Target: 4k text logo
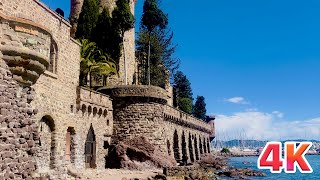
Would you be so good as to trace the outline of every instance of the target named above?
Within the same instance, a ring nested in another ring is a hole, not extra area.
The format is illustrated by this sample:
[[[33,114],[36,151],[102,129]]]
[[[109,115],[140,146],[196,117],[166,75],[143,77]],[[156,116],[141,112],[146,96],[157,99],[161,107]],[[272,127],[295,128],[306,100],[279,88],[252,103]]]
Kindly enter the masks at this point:
[[[305,155],[312,146],[312,142],[286,142],[284,145],[284,151],[282,151],[282,144],[281,142],[268,142],[261,153],[258,159],[257,164],[259,169],[269,169],[273,173],[281,173],[284,168],[284,173],[295,173],[297,168],[298,168],[301,173],[312,173],[313,169],[312,168],[305,157]],[[283,152],[284,157],[282,157],[282,152]]]

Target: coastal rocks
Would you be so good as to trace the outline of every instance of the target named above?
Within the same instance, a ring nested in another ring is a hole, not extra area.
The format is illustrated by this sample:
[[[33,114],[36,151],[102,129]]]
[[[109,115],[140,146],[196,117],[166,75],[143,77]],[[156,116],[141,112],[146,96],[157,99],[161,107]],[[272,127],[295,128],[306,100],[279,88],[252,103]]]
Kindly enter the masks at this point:
[[[251,177],[256,176],[263,177],[267,175],[265,173],[256,171],[249,168],[229,168],[231,169],[221,172],[218,173],[219,176],[224,176],[234,178],[246,179],[246,177]]]
[[[256,171],[249,168],[237,168],[229,167],[227,161],[226,163],[227,158],[225,157],[218,156],[214,156],[210,154],[204,154],[200,162],[201,168],[208,172],[207,173],[207,174],[211,175],[215,174],[222,177],[229,177],[239,179],[245,179],[248,177],[256,176],[263,177],[267,175],[265,173]]]
[[[122,168],[134,170],[138,170],[154,168],[166,167],[170,167],[175,165],[175,160],[169,156],[165,156],[162,152],[160,152],[158,148],[153,145],[144,137],[138,137],[126,140],[119,143],[109,155],[108,159],[109,165],[113,168]]]

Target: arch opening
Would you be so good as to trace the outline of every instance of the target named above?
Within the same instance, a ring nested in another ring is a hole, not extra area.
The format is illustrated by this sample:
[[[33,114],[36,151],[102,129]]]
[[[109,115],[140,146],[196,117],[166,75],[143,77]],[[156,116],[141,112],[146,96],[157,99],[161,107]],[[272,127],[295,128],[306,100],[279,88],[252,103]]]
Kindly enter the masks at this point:
[[[195,155],[195,159],[197,160],[201,159],[199,157],[199,150],[196,136],[194,139],[194,143]]]
[[[174,158],[177,160],[175,161],[179,161],[180,159],[179,142],[179,137],[177,131],[178,130],[175,130],[173,138],[173,142]]]
[[[188,157],[187,150],[187,146],[185,134],[183,131],[182,136],[182,140],[181,144],[182,148],[182,159],[183,165],[187,165]]]
[[[55,160],[55,150],[56,152],[55,143],[55,136],[54,138],[55,125],[53,119],[49,116],[45,116],[41,118],[40,123],[40,129],[39,134],[40,138],[39,142],[41,150],[38,161],[38,166],[40,170],[47,170],[52,169],[54,168]]]
[[[189,153],[191,162],[194,162],[195,161],[193,149],[192,137],[189,132],[189,136],[188,140],[189,142],[188,141],[189,149]]]
[[[75,131],[73,127],[68,127],[66,134],[66,147],[65,158],[67,162],[74,163],[75,161],[75,148],[76,144],[75,139]]]
[[[96,168],[96,139],[93,127],[92,128],[92,124],[91,124],[89,129],[88,132],[85,144],[85,167],[88,168]]]

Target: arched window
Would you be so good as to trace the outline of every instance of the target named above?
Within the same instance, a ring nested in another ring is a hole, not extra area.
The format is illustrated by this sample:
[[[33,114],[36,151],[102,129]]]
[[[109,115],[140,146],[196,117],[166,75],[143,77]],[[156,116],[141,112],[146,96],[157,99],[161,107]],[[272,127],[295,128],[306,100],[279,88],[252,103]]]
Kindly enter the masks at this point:
[[[50,58],[49,65],[47,69],[49,71],[53,73],[56,73],[57,71],[57,67],[58,51],[57,45],[52,39],[52,42],[50,48]]]

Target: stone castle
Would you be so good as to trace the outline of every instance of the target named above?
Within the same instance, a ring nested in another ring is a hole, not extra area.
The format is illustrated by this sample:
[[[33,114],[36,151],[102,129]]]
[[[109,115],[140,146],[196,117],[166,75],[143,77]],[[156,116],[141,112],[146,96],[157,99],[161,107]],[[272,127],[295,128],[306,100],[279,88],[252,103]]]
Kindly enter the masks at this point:
[[[103,89],[99,92],[93,91],[79,86],[80,58],[80,44],[69,36],[71,27],[69,22],[38,0],[0,0],[0,179],[32,179],[42,174],[48,175],[52,179],[65,179],[67,175],[66,165],[71,165],[80,170],[90,168],[104,169],[108,163],[106,158],[110,150],[109,147],[127,139],[143,136],[163,153],[174,158],[178,161],[184,156],[188,157],[188,161],[194,161],[199,160],[201,154],[210,152],[210,142],[214,137],[214,118],[206,122],[200,120],[172,107],[172,92],[158,87],[137,85],[132,85],[137,66],[134,55],[134,28],[126,33],[127,79],[129,85],[125,85],[124,64],[123,59],[120,60],[119,78],[113,78],[114,86]],[[135,3],[131,1],[133,8]]]

